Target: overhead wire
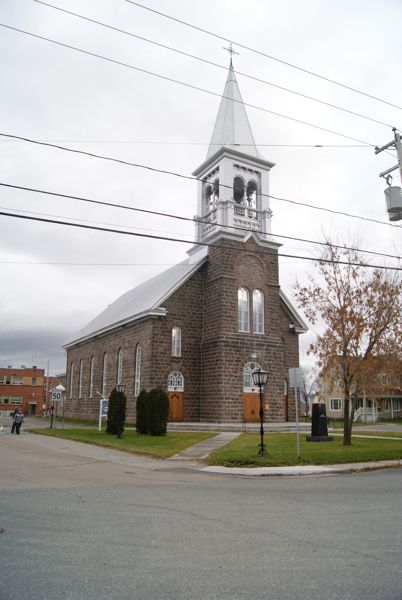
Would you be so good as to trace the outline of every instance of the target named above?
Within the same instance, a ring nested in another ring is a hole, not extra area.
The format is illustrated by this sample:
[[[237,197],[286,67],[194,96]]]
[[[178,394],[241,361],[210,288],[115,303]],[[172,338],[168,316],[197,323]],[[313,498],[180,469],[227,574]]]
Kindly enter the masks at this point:
[[[221,98],[224,98],[251,108],[310,127],[362,144],[375,148],[376,144],[335,131],[321,126],[262,107],[223,95],[217,92],[210,90],[157,73],[108,57],[68,44],[43,36],[2,23],[0,23],[1,27],[51,43],[95,58],[133,70],[191,89]]]
[[[141,168],[153,172],[169,175],[188,180],[204,182],[203,178],[200,178],[150,166],[139,163],[135,163],[86,151],[44,142],[21,136],[0,132],[0,137],[8,137],[31,143],[45,146],[76,154],[80,154],[94,158],[113,162],[137,168]],[[401,228],[400,226],[390,223],[354,214],[318,206],[311,204],[276,196],[269,194],[262,193],[261,196],[279,201],[310,208],[312,209],[357,219],[391,227]],[[222,187],[232,189],[229,185],[220,184]]]
[[[183,240],[183,239],[164,236],[159,236],[117,229],[107,228],[102,228],[97,226],[52,219],[46,219],[39,217],[4,212],[0,210],[0,216],[46,223],[102,232],[156,240],[176,242],[214,248],[225,251],[232,250],[243,253],[250,253],[250,249],[244,247],[225,245],[208,242]],[[317,257],[281,254],[280,257],[292,258],[300,260],[305,260],[322,263],[341,264],[352,266],[395,271],[402,271],[402,267],[390,267],[385,265],[381,265],[359,262],[354,262],[328,259]],[[264,254],[262,255],[272,254],[276,255],[278,253],[265,250],[253,249],[253,254]]]
[[[124,0],[128,3],[136,6],[140,8],[159,15],[165,18],[176,22],[226,42],[230,42],[236,46],[244,49],[302,72],[348,90],[401,110],[402,110],[402,107],[391,102],[378,97],[325,76],[321,75],[310,70],[296,65],[284,60],[236,41],[229,36],[222,36],[204,28],[200,27],[147,6],[133,0]]]
[[[125,35],[162,48],[212,66],[222,69],[226,71],[228,67],[186,52],[165,44],[138,35],[131,32],[74,12],[65,9],[43,1],[44,0],[32,0],[36,3],[97,25]],[[391,128],[394,126],[380,120],[340,106],[331,103],[285,87],[240,71],[236,69],[236,74],[244,77],[301,97],[305,99],[319,103],[326,106],[387,127]]]
[[[121,209],[145,214],[155,216],[160,216],[170,218],[177,220],[203,224],[210,224],[209,220],[198,217],[191,218],[179,215],[135,207],[127,205],[111,203],[104,201],[45,190],[0,182],[0,186],[2,187],[46,195],[54,196],[66,199],[71,199],[87,203]],[[261,231],[261,234],[304,243],[323,246],[330,246],[337,249],[348,250],[357,250],[358,252],[400,260],[400,256],[357,248],[349,247],[345,245],[338,245],[326,242],[321,242],[316,240],[306,239],[271,232]],[[231,226],[220,223],[218,227],[246,232],[250,231],[247,227],[235,226]],[[41,216],[50,216],[60,218],[59,215],[44,215],[42,212]],[[30,211],[23,211],[32,214],[41,214]],[[112,225],[109,223],[100,223],[106,225]],[[75,219],[77,220],[86,221],[81,219]],[[0,207],[2,210],[6,207]],[[16,210],[14,209],[5,209],[8,210]],[[135,229],[143,229],[137,227]]]

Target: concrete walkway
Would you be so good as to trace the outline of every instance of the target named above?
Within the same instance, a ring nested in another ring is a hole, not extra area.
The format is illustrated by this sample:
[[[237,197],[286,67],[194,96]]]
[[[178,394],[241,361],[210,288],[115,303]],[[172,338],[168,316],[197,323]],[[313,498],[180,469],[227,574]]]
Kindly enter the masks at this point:
[[[227,444],[241,434],[241,432],[222,432],[213,437],[198,443],[173,456],[168,460],[202,460],[208,457],[211,453]]]

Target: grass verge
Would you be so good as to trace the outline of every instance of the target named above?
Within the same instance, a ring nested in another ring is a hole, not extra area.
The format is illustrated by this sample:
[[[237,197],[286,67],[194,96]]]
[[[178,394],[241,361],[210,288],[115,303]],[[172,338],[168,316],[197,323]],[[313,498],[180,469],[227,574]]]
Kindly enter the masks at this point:
[[[164,436],[158,436],[140,435],[134,430],[125,430],[123,436],[120,440],[115,436],[93,429],[58,429],[29,429],[33,433],[82,442],[114,449],[131,453],[144,455],[155,458],[168,458],[185,449],[193,445],[216,435],[216,433],[204,432],[169,432]]]
[[[311,465],[334,464],[356,462],[366,462],[386,460],[402,459],[402,440],[359,438],[352,439],[352,446],[346,447],[342,445],[342,438],[335,437],[333,442],[307,442],[305,436],[301,436],[301,459],[296,458],[296,439],[295,434],[283,433],[274,433],[266,434],[265,439],[268,453],[268,457],[259,457],[257,453],[260,438],[258,434],[245,433],[240,436],[221,449],[214,452],[207,459],[208,465],[221,465],[231,467],[243,466],[248,467],[299,465]]]

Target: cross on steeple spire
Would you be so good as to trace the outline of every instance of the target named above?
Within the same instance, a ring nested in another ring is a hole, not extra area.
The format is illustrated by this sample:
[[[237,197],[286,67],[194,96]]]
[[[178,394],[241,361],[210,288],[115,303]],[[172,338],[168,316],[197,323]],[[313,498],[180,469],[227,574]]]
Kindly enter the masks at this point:
[[[229,47],[221,47],[230,54],[230,64],[231,68],[233,66],[232,61],[232,56],[235,54],[239,55],[239,53],[234,50],[232,46],[232,42],[230,40],[229,45]]]

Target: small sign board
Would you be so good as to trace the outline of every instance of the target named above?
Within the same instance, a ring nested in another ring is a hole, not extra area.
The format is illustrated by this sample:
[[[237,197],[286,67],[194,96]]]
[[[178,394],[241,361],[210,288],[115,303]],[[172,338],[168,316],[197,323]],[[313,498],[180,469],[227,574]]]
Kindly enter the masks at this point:
[[[102,417],[107,416],[108,412],[109,399],[101,399],[100,404],[101,402],[101,415]]]
[[[101,427],[102,417],[107,417],[108,412],[109,400],[109,399],[101,397],[100,401],[99,412],[99,418],[98,427],[99,431],[101,431]]]
[[[62,401],[62,391],[56,389],[52,389],[51,392],[51,399],[52,403],[54,402],[58,402]]]
[[[293,388],[301,388],[302,386],[302,373],[300,368],[290,368],[289,371],[289,386]]]

